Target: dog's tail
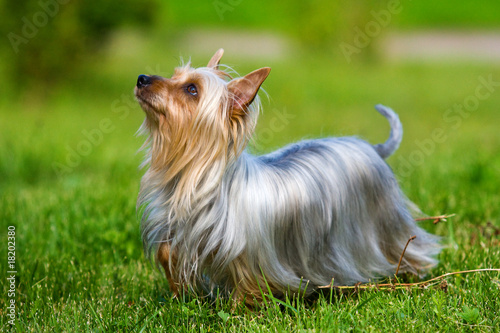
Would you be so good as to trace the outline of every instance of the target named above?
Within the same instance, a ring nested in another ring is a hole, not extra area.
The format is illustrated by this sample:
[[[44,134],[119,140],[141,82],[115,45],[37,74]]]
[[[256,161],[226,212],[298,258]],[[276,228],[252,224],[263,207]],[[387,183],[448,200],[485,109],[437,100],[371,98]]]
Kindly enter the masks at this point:
[[[374,145],[375,149],[380,156],[385,159],[394,153],[397,149],[402,141],[403,131],[402,125],[400,121],[398,116],[392,109],[380,104],[374,106],[378,112],[388,119],[391,128],[389,137],[386,142],[382,144],[378,144]]]

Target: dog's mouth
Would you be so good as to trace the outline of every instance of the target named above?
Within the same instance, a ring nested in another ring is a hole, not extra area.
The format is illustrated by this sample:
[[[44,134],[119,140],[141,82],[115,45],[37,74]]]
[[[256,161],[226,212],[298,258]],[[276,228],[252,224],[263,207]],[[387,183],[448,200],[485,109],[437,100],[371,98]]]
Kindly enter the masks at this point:
[[[134,90],[135,95],[141,105],[145,104],[150,107],[154,107],[151,104],[151,97],[149,92],[148,94],[148,88],[152,85],[154,78],[150,76],[142,74],[138,76],[137,82],[135,87]]]
[[[155,93],[151,91],[151,87],[152,80],[149,80],[144,83],[145,79],[142,79],[145,77],[149,79],[146,75],[140,75],[138,79],[137,84],[134,89],[134,93],[137,100],[141,106],[145,111],[154,111],[157,107],[158,97]]]
[[[144,91],[136,87],[135,86],[134,92],[137,100],[143,109],[154,109],[154,107],[150,100],[150,97],[146,96],[144,96]]]
[[[151,124],[156,124],[157,127],[161,118],[166,116],[163,109],[158,107],[162,104],[161,98],[155,94],[152,93],[146,89],[142,88],[135,87],[134,91],[136,99],[141,107],[150,123]]]
[[[155,93],[153,88],[154,82],[158,80],[158,76],[140,75],[139,74],[136,85],[134,89],[134,93],[137,100],[146,114],[154,114],[158,112],[158,108],[162,101],[160,100],[161,98]]]

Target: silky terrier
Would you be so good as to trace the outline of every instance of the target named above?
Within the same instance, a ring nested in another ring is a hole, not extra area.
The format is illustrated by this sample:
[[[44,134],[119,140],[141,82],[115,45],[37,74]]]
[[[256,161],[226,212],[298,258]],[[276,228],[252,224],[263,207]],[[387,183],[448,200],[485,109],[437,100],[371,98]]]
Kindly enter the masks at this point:
[[[141,228],[146,255],[162,265],[174,296],[185,290],[220,293],[251,302],[262,300],[263,294],[270,292],[276,297],[297,293],[310,294],[321,285],[348,285],[369,281],[394,274],[407,240],[412,236],[417,236],[404,253],[399,271],[421,275],[436,264],[435,256],[439,252],[438,239],[417,226],[412,215],[417,208],[403,194],[391,169],[384,160],[397,149],[402,139],[402,126],[397,115],[389,108],[377,104],[376,109],[389,121],[391,128],[388,140],[382,144],[372,145],[355,137],[328,138],[302,141],[263,156],[253,156],[245,149],[254,131],[260,107],[258,91],[271,70],[265,67],[235,79],[219,63],[223,53],[220,48],[205,67],[193,68],[189,64],[176,68],[172,78],[139,75],[134,92],[147,117],[140,129],[147,134],[145,164],[149,167],[142,179],[138,203],[142,216]]]

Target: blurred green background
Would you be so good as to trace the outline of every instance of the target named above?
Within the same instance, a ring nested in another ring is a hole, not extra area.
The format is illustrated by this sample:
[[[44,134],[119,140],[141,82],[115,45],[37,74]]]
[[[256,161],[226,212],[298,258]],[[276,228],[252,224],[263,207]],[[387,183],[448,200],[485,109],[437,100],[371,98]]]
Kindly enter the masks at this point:
[[[433,275],[461,269],[499,267],[500,161],[500,45],[500,1],[421,1],[343,0],[333,1],[265,0],[166,1],[0,0],[2,46],[0,50],[0,223],[4,236],[8,225],[16,226],[20,317],[26,330],[60,326],[63,317],[70,332],[73,325],[87,326],[88,317],[72,319],[75,313],[94,311],[83,300],[103,297],[115,300],[95,306],[106,315],[107,306],[120,309],[118,317],[137,322],[144,317],[142,304],[152,304],[152,313],[156,312],[157,295],[165,293],[165,283],[144,261],[135,204],[140,182],[142,153],[137,153],[145,138],[134,135],[145,117],[132,94],[139,73],[169,76],[182,60],[191,60],[194,66],[204,66],[218,47],[226,50],[222,61],[243,75],[265,65],[273,69],[263,86],[268,96],[261,94],[264,106],[250,150],[258,153],[267,152],[292,141],[323,136],[358,135],[375,144],[388,138],[389,125],[372,107],[379,102],[390,106],[400,115],[406,133],[399,151],[388,160],[408,196],[428,214],[457,213],[453,223],[423,226],[442,237],[447,246]],[[485,310],[486,324],[498,327],[494,310]],[[130,323],[113,324],[118,331],[130,329]],[[92,319],[94,329],[101,319]],[[486,284],[477,282],[472,289]]]

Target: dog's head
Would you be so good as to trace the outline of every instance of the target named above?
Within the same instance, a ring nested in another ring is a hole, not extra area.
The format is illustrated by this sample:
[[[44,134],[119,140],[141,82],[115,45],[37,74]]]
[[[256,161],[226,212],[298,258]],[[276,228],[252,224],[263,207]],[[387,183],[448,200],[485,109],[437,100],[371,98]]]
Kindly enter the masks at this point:
[[[189,64],[176,69],[171,79],[158,76],[139,75],[134,93],[147,116],[140,130],[149,135],[145,145],[149,146],[145,163],[150,165],[150,172],[146,174],[143,183],[151,186],[172,184],[173,191],[171,199],[175,207],[179,207],[177,214],[181,211],[188,211],[195,192],[200,198],[215,188],[228,166],[236,160],[245,147],[254,130],[260,105],[257,93],[261,85],[270,72],[270,68],[262,68],[243,77],[234,79],[222,69],[219,63],[223,53],[221,48],[213,56],[206,67],[192,68]]]
[[[223,150],[230,154],[232,150],[237,155],[245,146],[254,129],[258,113],[259,103],[257,93],[261,85],[270,72],[270,68],[261,68],[241,78],[231,79],[230,75],[221,69],[219,63],[224,51],[221,48],[213,56],[206,67],[192,68],[189,64],[175,69],[174,75],[170,78],[165,78],[153,75],[139,75],[135,89],[135,94],[146,115],[144,126],[152,136],[159,136],[157,144],[165,148],[167,155],[193,153],[192,148],[202,146],[205,153],[213,154],[213,148],[217,151]]]

